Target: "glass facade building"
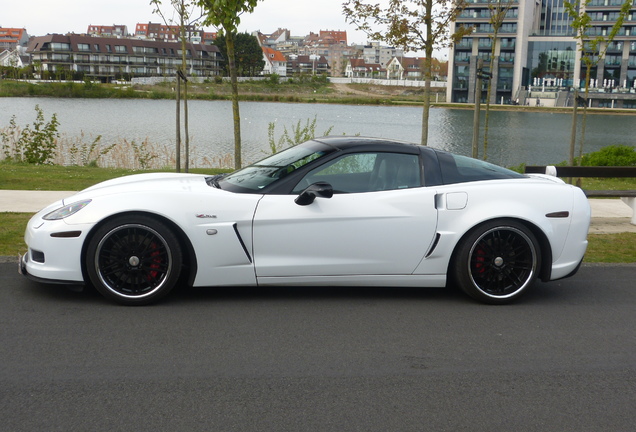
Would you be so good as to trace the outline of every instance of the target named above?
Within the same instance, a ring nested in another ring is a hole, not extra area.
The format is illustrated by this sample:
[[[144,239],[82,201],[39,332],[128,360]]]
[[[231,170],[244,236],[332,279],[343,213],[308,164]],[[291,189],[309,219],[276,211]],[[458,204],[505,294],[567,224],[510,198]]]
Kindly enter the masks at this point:
[[[490,72],[492,76],[491,96],[490,103],[527,103],[530,99],[534,103],[557,106],[567,105],[574,99],[564,94],[576,88],[585,88],[587,70],[572,24],[572,19],[566,11],[563,0],[510,0],[468,0],[468,5],[451,28],[452,33],[458,25],[473,28],[473,32],[452,46],[449,58],[449,83],[447,89],[447,100],[453,102],[474,103],[477,92],[477,69],[481,68]],[[632,108],[636,99],[636,4],[632,8],[612,43],[606,44],[602,43],[595,52],[585,51],[585,55],[596,62],[590,69],[591,106],[600,106]],[[591,0],[585,12],[589,15],[591,27],[587,33],[590,38],[609,35],[619,15],[624,0]],[[491,11],[498,8],[509,8],[494,41]],[[486,96],[482,90],[481,100],[485,101]]]

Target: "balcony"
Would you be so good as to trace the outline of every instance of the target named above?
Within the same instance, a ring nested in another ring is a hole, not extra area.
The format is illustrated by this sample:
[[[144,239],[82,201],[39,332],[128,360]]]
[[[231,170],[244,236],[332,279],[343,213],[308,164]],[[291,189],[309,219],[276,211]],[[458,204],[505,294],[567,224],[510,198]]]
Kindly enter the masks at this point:
[[[471,41],[465,42],[462,41],[462,42],[455,44],[454,48],[455,48],[456,52],[458,50],[472,50],[472,39]]]
[[[621,7],[625,1],[621,0],[592,0],[588,3],[586,7],[589,9],[590,8],[607,7]]]

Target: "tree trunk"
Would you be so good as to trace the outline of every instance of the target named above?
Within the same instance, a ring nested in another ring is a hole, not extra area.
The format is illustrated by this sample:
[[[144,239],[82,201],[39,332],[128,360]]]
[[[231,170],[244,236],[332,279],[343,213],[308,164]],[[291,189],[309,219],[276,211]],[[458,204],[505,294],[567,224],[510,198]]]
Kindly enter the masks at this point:
[[[188,84],[186,79],[184,82],[184,124],[185,146],[185,150],[184,172],[189,173],[189,141],[188,108]]]
[[[585,86],[585,102],[583,108],[583,112],[581,128],[581,134],[579,142],[578,162],[577,165],[580,165],[583,154],[583,150],[585,137],[586,126],[588,102],[589,93],[589,89],[591,70],[591,65],[588,64],[586,69]]]
[[[493,69],[496,50],[497,39],[498,35],[498,28],[495,28],[492,38],[491,54],[490,58],[489,67],[490,79],[488,79],[487,91],[484,126],[484,144],[483,161],[487,160],[488,144],[489,121],[490,107],[490,103],[492,91],[492,79],[494,75]]]
[[[189,173],[189,142],[188,119],[188,92],[187,85],[188,87],[187,78],[187,51],[185,29],[185,24],[183,21],[183,14],[186,12],[182,10],[181,19],[181,24],[180,28],[181,34],[182,60],[181,68],[182,74],[178,79],[183,79],[184,95],[184,123],[185,145],[185,152],[184,171]]]
[[[232,95],[233,122],[234,126],[234,159],[235,169],[240,169],[242,165],[241,154],[240,118],[238,95],[237,73],[235,59],[234,35],[230,32],[226,32],[226,44],[230,76]]]
[[[431,54],[429,54],[427,49],[427,56],[425,60],[425,76],[424,99],[423,103],[422,126],[422,130],[421,145],[427,146],[428,140],[429,119],[430,109],[431,81],[430,75],[430,71],[432,63]]]
[[[431,83],[431,79],[432,59],[434,46],[433,33],[433,21],[431,17],[433,16],[433,1],[427,1],[425,5],[426,15],[428,17],[425,21],[427,25],[426,26],[425,60],[424,69],[425,79],[424,98],[422,120],[422,132],[421,143],[423,146],[427,146],[428,142],[429,120],[430,108]]]
[[[176,79],[176,142],[176,147],[175,151],[176,163],[175,161],[176,168],[176,172],[179,173],[181,169],[181,161],[180,157],[181,151],[181,133],[180,126],[181,122],[180,117],[180,107],[181,87],[179,74],[177,74]]]
[[[578,90],[575,88],[574,93],[573,110],[572,117],[572,121],[571,132],[569,153],[568,162],[569,166],[574,166],[576,136],[577,126],[578,97]]]

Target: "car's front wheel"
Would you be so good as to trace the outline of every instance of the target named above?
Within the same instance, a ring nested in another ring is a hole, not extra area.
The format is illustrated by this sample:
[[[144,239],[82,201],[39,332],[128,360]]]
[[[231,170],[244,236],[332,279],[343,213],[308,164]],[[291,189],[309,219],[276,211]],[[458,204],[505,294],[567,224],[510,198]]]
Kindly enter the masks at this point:
[[[486,223],[473,230],[462,240],[456,252],[451,276],[464,292],[476,299],[491,304],[501,304],[511,302],[523,294],[533,285],[536,280],[541,258],[540,249],[536,238],[531,231],[522,224],[511,220],[501,220]]]
[[[112,219],[97,230],[88,244],[86,256],[86,270],[92,284],[102,295],[119,303],[127,305],[141,305],[151,303],[163,297],[174,288],[178,280],[182,264],[182,252],[178,239],[166,225],[148,216],[123,216]]]

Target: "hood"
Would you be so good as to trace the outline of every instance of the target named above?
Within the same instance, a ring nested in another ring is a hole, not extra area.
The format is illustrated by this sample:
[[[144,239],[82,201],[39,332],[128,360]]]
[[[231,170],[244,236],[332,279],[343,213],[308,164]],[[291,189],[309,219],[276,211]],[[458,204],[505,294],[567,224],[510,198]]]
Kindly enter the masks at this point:
[[[133,192],[170,191],[183,191],[206,190],[214,189],[207,185],[205,181],[206,175],[198,174],[158,173],[149,173],[126,176],[105,181],[85,189],[70,197],[63,200],[64,205],[88,198],[94,198],[114,194],[120,194]]]

